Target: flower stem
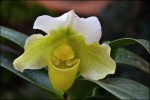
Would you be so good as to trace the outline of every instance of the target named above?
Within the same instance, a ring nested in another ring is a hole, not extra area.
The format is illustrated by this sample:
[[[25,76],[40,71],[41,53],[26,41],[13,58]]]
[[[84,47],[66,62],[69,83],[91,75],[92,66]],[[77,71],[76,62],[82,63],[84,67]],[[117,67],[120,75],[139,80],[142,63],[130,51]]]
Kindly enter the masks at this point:
[[[63,96],[65,100],[68,100],[68,95],[65,91]]]

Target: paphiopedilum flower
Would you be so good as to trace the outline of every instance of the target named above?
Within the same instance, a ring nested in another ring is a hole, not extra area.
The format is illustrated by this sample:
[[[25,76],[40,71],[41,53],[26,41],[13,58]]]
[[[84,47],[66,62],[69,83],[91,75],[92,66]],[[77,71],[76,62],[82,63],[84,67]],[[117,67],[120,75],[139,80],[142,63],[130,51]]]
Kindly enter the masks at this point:
[[[35,29],[39,29],[48,34],[44,36],[40,34],[35,34],[29,37],[26,41],[24,48],[25,50],[23,54],[14,61],[14,66],[16,70],[23,72],[24,69],[40,69],[46,66],[48,66],[48,73],[50,81],[50,82],[55,90],[60,91],[64,91],[70,88],[72,85],[75,79],[78,72],[80,73],[80,75],[86,79],[97,80],[105,78],[108,74],[114,74],[116,66],[115,62],[114,61],[110,56],[110,48],[108,44],[104,44],[100,45],[99,41],[101,37],[101,26],[99,21],[97,17],[80,18],[75,14],[73,10],[72,10],[68,12],[59,17],[52,17],[47,15],[39,16],[36,20],[33,27]]]

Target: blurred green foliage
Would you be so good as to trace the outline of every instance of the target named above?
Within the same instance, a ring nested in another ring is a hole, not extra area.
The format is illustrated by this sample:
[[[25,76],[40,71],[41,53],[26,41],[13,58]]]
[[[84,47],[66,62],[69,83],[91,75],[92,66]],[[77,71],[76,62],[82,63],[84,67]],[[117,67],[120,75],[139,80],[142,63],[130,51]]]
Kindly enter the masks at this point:
[[[31,2],[26,3],[25,1],[18,0],[16,1],[2,1],[1,4],[1,18],[6,20],[6,18],[8,22],[13,25],[16,23],[22,23],[26,21],[30,21],[35,20],[35,19],[37,16],[45,14],[50,15],[54,15],[56,14],[52,11],[49,11],[43,8],[38,5],[30,3]]]

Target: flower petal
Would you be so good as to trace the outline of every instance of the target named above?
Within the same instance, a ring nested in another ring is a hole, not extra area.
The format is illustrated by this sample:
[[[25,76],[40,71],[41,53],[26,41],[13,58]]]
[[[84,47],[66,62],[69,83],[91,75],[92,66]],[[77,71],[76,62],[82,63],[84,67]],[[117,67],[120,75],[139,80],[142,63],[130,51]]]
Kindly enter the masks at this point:
[[[21,71],[22,73],[24,69],[39,69],[44,67],[48,65],[48,61],[47,61],[52,54],[53,56],[54,51],[62,42],[66,36],[67,32],[71,33],[69,34],[75,34],[70,32],[72,32],[70,29],[70,31],[66,28],[64,29],[59,29],[51,31],[51,35],[41,36],[43,35],[38,34],[30,36],[26,41],[24,48],[25,48],[25,52],[13,62],[15,69]],[[65,32],[66,34],[64,34]]]
[[[83,76],[85,78],[95,80],[104,79],[102,78],[106,77],[106,75],[110,74],[114,74],[116,68],[116,64],[115,62],[110,56],[108,51],[110,50],[108,45],[104,44],[106,45],[99,45],[99,43],[96,43],[96,42],[89,45],[88,45],[84,42],[84,38],[80,36],[81,37],[72,37],[72,39],[71,39],[73,44],[72,45],[75,51],[76,48],[76,52],[79,59],[80,57],[80,62],[79,71],[82,77]]]
[[[104,48],[106,52],[110,55],[111,49],[109,45],[105,43],[104,42],[101,46],[103,47],[101,48]]]
[[[27,39],[25,43],[25,44],[24,48],[27,49],[28,47],[29,45],[30,47],[30,43],[32,46],[33,43],[42,38],[43,38],[43,35],[41,34],[34,34],[29,37]]]
[[[13,64],[16,70],[23,72],[24,69],[40,69],[46,66],[47,64],[47,58],[49,54],[51,49],[50,44],[51,42],[49,40],[49,36],[33,35],[29,37],[26,41],[25,48],[25,52],[13,62]]]
[[[68,12],[59,17],[52,17],[47,15],[39,16],[36,20],[33,27],[35,29],[39,29],[47,33],[48,34],[50,34],[50,31],[58,28],[61,27],[65,28],[66,26],[70,26],[72,28],[80,35],[84,36],[86,38],[86,42],[87,44],[91,44],[93,42],[99,42],[102,33],[101,32],[101,26],[99,21],[98,18],[93,16],[94,17],[82,18],[78,17],[73,10],[72,10]]]
[[[59,17],[53,17],[46,15],[40,16],[35,20],[34,24],[33,29],[39,29],[43,31],[48,34],[50,34],[50,31],[56,29],[60,27],[66,27],[67,26],[69,22],[69,17],[70,19],[69,15],[70,17],[72,13],[72,10],[64,14]]]
[[[48,34],[50,33],[50,30],[55,29],[63,25],[63,21],[59,20],[57,20],[57,19],[47,15],[42,15],[44,16],[39,16],[35,21],[33,28],[34,29],[39,29],[43,31]]]
[[[99,41],[101,37],[101,27],[99,22],[97,18],[95,17],[90,17],[85,19],[83,18],[78,21],[76,21],[78,20],[74,21],[73,28],[78,31],[78,33],[84,36],[86,40],[85,40],[87,44],[91,44],[93,42],[99,42]]]
[[[99,21],[97,17],[91,16],[93,17],[84,18],[80,18],[73,12],[75,11],[70,11],[70,18],[67,18],[71,20],[70,22],[71,28],[73,28],[76,32],[77,30],[77,33],[85,37],[86,40],[85,40],[87,44],[91,44],[93,42],[99,42],[99,41],[101,37],[102,32],[101,31],[101,26]]]
[[[76,58],[75,63],[71,68],[62,69],[58,68],[55,66],[53,64],[50,59],[50,62],[49,60],[48,70],[50,81],[52,85],[52,86],[55,90],[63,92],[64,91],[70,88],[72,85],[75,79],[78,69],[78,68],[80,61],[81,60],[77,59]]]

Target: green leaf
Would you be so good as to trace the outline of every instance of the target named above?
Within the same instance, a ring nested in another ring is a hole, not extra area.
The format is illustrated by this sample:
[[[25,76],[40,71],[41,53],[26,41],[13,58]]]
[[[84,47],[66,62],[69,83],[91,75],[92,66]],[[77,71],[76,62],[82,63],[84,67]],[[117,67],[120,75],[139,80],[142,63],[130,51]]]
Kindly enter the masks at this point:
[[[93,90],[94,87],[98,87],[98,85],[90,81],[82,79],[78,79],[80,80],[75,80],[75,81],[72,87],[67,91],[69,99],[72,100],[72,99],[75,100],[79,100],[88,95],[89,92]]]
[[[142,70],[146,72],[146,73],[150,73],[150,69],[149,71],[150,68],[149,63],[139,56],[125,49],[120,48],[120,50],[119,48],[115,59],[116,63],[125,64],[133,66]]]
[[[118,99],[113,97],[105,96],[89,96],[87,97],[86,97],[82,100],[120,100]]]
[[[137,99],[141,100],[145,99],[148,100],[150,98],[149,96],[149,92],[150,92],[149,88],[139,83],[128,79],[118,78],[109,78],[104,80],[98,81],[92,81],[94,82],[108,91],[117,97],[124,100],[127,99],[125,100],[129,99],[133,100]]]
[[[105,89],[101,87],[96,87],[98,88],[94,88],[93,91],[92,96],[88,96],[84,98],[87,99],[92,99],[93,98],[94,100],[97,99],[99,99],[106,100],[104,99],[109,100],[121,100],[119,99],[115,96],[109,92],[105,90]],[[96,99],[94,99],[94,98],[95,98]]]
[[[92,96],[102,96],[107,93],[107,91],[101,87],[98,87],[94,88],[92,92]]]
[[[1,28],[0,35],[0,36],[4,37],[9,40],[10,40],[15,43],[21,47],[24,47],[25,40],[26,40],[28,36],[27,36],[24,34],[11,29],[7,28],[3,26],[0,27]]]
[[[96,81],[81,79],[76,80],[72,87],[67,91],[68,93],[69,99],[88,99],[88,100],[92,98],[94,99],[99,98],[100,100],[100,98],[102,99],[109,97],[107,98],[109,98],[113,97],[112,99],[118,99],[114,97],[112,96],[108,97],[107,95],[106,93],[106,95],[104,94],[100,96],[96,96],[96,98],[94,97],[87,97],[90,96],[90,91],[92,91],[95,87],[99,87],[99,86],[103,88],[115,96],[121,99],[143,99],[141,100],[145,99],[149,99],[149,88],[139,83],[128,79],[118,78],[107,78],[109,79],[99,80],[101,81]]]
[[[58,93],[52,89],[52,87],[49,82],[48,73],[47,71],[43,69],[39,70],[25,70],[24,73],[21,73],[15,70],[12,64],[12,62],[14,59],[15,57],[16,59],[15,55],[11,54],[10,53],[5,51],[5,52],[1,50],[0,66],[7,69],[12,72],[26,80],[42,88],[47,91],[48,91],[49,95],[50,93],[50,98],[55,99],[62,99],[63,97]]]
[[[111,48],[111,57],[114,58],[115,58],[115,57],[117,53],[118,48],[121,46],[125,45],[129,45],[137,43],[143,46],[148,52],[149,54],[150,52],[150,42],[146,40],[142,39],[138,39],[128,38],[120,38],[122,39],[118,39],[110,42],[109,44]]]

